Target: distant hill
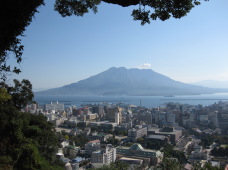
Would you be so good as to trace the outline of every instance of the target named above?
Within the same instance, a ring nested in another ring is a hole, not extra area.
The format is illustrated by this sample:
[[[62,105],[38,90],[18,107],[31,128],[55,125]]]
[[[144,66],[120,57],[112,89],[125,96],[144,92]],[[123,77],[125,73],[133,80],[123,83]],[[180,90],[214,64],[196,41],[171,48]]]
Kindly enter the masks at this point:
[[[222,81],[208,80],[203,80],[205,81],[200,81],[192,83],[190,84],[202,86],[204,87],[215,88],[228,88],[228,81]]]
[[[178,81],[173,80],[168,77],[158,73],[150,69],[127,69],[123,67],[117,68],[113,67],[103,72],[80,81],[58,88],[51,89],[35,93],[37,95],[135,95],[139,96],[164,95],[181,95],[204,94],[208,93],[223,92],[218,89],[209,88],[193,85],[182,83]],[[228,90],[225,91],[228,92]]]

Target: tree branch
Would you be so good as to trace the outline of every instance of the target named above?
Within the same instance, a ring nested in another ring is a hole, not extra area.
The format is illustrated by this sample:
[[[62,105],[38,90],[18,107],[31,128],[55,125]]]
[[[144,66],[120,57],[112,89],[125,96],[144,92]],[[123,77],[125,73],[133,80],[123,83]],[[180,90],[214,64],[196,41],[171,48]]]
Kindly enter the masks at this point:
[[[140,3],[140,0],[101,0],[104,2],[108,3],[115,4],[119,5],[123,7],[127,7],[132,5],[136,5]]]

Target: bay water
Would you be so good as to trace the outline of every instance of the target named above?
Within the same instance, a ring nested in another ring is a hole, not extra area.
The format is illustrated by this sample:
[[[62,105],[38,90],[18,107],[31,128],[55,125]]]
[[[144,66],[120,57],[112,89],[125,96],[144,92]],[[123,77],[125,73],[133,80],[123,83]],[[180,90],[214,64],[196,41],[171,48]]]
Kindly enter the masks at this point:
[[[192,95],[188,95],[166,96],[85,96],[63,95],[36,95],[35,97],[35,101],[42,105],[58,101],[59,103],[63,103],[66,107],[70,106],[74,106],[81,107],[84,105],[89,104],[96,104],[105,102],[106,103],[114,103],[112,104],[121,103],[130,104],[138,106],[144,106],[148,108],[155,108],[159,106],[164,106],[165,103],[169,103],[169,102],[185,104],[196,105],[200,104],[204,106],[209,105],[216,103],[220,101],[224,101],[228,102],[228,93],[216,93],[214,94],[210,94]]]

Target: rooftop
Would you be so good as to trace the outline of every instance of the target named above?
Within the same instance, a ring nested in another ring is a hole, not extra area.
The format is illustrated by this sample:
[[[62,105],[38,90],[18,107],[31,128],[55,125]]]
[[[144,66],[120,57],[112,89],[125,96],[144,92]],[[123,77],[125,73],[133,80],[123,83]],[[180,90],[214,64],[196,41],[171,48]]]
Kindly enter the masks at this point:
[[[148,135],[149,136],[146,138],[155,139],[165,140],[165,136],[163,135]]]
[[[100,140],[95,140],[87,142],[88,143],[100,143]]]
[[[175,129],[174,131],[170,132],[164,132],[159,130],[161,129],[157,128],[151,128],[153,129],[149,129],[148,131],[152,131],[153,132],[154,130],[155,133],[164,134],[177,134],[175,133],[179,132],[183,130],[177,130]]]
[[[144,149],[141,145],[141,144],[136,143],[132,145],[130,149],[131,150],[138,150],[142,151]]]
[[[117,148],[121,149],[132,150],[143,151],[150,152],[154,152],[152,153],[157,152],[159,151],[148,149],[144,149],[141,145],[141,144],[136,143],[134,144],[130,147],[118,146]]]
[[[126,157],[122,157],[122,158],[119,159],[122,160],[141,160],[143,159],[130,158]]]

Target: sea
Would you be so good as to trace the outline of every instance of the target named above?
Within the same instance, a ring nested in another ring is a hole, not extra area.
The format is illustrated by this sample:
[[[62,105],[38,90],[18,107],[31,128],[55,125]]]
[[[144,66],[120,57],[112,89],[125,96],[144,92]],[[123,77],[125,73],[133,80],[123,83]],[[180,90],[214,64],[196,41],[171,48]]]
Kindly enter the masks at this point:
[[[152,108],[161,107],[170,102],[175,103],[194,105],[200,105],[198,104],[205,106],[210,105],[216,103],[220,102],[218,101],[228,102],[228,93],[214,93],[216,94],[211,94],[191,95],[187,95],[165,96],[86,96],[64,95],[39,95],[35,96],[35,100],[38,104],[42,105],[51,103],[52,102],[57,102],[62,103],[67,107],[73,106],[82,107],[88,104],[100,104],[104,103],[115,104],[120,103],[129,104],[137,106],[144,106],[148,108]]]

